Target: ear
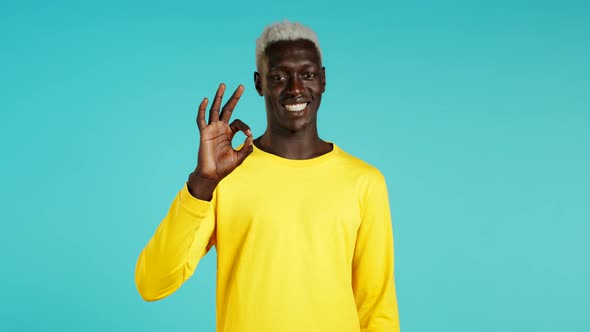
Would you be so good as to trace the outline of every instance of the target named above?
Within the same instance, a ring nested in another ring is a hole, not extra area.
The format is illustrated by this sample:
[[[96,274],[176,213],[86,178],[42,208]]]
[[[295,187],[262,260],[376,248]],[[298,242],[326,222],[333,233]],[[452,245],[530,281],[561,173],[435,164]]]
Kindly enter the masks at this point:
[[[261,76],[258,72],[254,72],[254,81],[255,87],[257,91],[260,96],[263,96],[262,87]]]
[[[326,78],[325,67],[322,67],[321,74],[322,93],[325,92],[326,82]]]

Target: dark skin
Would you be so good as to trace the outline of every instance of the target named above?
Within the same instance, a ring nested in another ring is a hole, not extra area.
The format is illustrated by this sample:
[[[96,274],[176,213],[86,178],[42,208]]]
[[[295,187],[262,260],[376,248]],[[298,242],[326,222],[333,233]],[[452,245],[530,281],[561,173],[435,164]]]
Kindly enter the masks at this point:
[[[267,47],[260,72],[254,72],[255,87],[259,94],[265,98],[267,117],[267,128],[264,134],[255,140],[248,126],[239,119],[229,123],[232,114],[245,88],[241,84],[220,111],[225,86],[223,82],[219,87],[209,113],[209,122],[204,121],[208,101],[205,97],[198,108],[197,123],[200,134],[200,141],[197,166],[187,181],[189,192],[198,199],[210,201],[214,190],[221,180],[238,167],[253,150],[253,145],[264,151],[289,159],[307,159],[319,156],[329,152],[333,149],[332,145],[320,139],[317,130],[317,114],[326,83],[325,69],[322,65],[320,56],[314,44],[308,40],[282,41],[271,44]],[[242,131],[247,137],[241,150],[234,150],[230,142],[238,131]]]
[[[282,41],[271,44],[266,48],[264,66],[254,73],[254,80],[256,89],[260,96],[264,96],[267,114],[267,128],[264,134],[255,140],[254,144],[262,150],[289,159],[308,159],[322,155],[332,150],[332,146],[319,138],[317,127],[317,115],[326,83],[325,69],[322,65],[320,56],[315,46],[311,41],[303,40],[295,41]],[[306,103],[306,108],[300,112],[289,112],[284,105]]]

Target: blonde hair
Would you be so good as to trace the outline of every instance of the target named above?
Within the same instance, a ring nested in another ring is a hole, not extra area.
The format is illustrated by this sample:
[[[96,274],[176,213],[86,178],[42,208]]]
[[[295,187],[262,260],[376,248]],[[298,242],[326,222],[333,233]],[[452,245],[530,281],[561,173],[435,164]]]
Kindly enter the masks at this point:
[[[271,44],[275,42],[287,40],[298,40],[303,39],[313,42],[319,54],[321,61],[322,57],[322,54],[318,38],[315,32],[309,28],[299,23],[295,23],[285,20],[284,22],[273,24],[266,27],[256,42],[256,65],[258,70],[261,70],[266,48]]]

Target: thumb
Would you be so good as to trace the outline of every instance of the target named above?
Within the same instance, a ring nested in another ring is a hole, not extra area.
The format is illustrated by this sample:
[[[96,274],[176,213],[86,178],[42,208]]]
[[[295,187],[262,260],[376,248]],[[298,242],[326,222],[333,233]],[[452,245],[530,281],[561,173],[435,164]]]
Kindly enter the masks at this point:
[[[246,158],[253,150],[253,136],[248,136],[245,140],[243,145],[241,149],[236,152],[237,154],[239,164],[241,164]]]

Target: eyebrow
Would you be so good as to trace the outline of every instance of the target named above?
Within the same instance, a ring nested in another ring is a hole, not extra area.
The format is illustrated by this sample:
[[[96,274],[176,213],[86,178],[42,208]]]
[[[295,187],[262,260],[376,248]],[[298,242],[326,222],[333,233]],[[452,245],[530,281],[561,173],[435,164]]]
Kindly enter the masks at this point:
[[[312,67],[315,69],[319,70],[320,66],[317,64],[310,62],[311,63],[306,63],[300,66],[297,66],[298,69],[307,69],[311,67]],[[290,69],[293,67],[281,65],[278,65],[268,69],[270,70],[268,71],[277,71],[285,69]]]

